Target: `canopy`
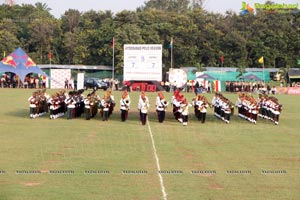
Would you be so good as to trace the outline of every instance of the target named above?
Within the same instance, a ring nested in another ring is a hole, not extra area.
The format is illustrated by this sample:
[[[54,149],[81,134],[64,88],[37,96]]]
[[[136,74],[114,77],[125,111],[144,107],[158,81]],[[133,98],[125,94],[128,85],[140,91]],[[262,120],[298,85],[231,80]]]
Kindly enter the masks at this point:
[[[299,79],[300,77],[300,70],[299,69],[295,70],[297,69],[289,69],[288,72],[289,79]]]
[[[251,74],[246,75],[242,77],[244,80],[249,81],[262,81],[262,79],[255,75],[251,73]]]
[[[270,82],[270,75],[269,71],[264,71],[262,72],[247,72],[243,74],[242,78],[246,81],[261,81]]]
[[[215,78],[209,75],[204,73],[204,74],[197,76],[197,78],[202,79],[211,80],[215,80]]]
[[[203,75],[203,76],[207,75],[214,78],[207,78],[207,80],[211,80],[228,81],[240,81],[240,76],[240,72],[224,71],[205,71]],[[242,79],[246,81],[262,81],[269,82],[270,80],[270,75],[269,71],[265,71],[263,72],[247,72],[242,75],[241,78]],[[201,77],[197,77],[197,78],[201,78]],[[202,77],[202,78],[206,78],[204,77]]]
[[[20,47],[6,57],[0,62],[0,73],[3,72],[10,72],[14,73],[19,76],[21,81],[24,82],[26,75],[32,73],[40,74],[44,76],[47,76],[36,64]]]
[[[214,79],[212,80],[227,81],[236,81],[240,80],[238,78],[239,72],[223,71],[206,71],[205,74],[206,74],[213,77]]]

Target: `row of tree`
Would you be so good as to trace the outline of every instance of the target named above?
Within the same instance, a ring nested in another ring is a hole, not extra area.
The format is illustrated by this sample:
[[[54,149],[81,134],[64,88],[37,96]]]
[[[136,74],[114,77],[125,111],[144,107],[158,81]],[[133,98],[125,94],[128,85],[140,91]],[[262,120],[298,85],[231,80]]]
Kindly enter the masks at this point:
[[[115,65],[117,73],[122,74],[123,58],[123,44],[164,44],[163,56],[164,70],[170,68],[170,52],[169,43],[173,37],[173,49],[174,67],[190,66],[249,67],[262,67],[258,60],[262,56],[264,57],[265,67],[273,67],[282,68],[299,66],[297,62],[300,58],[300,11],[280,13],[276,11],[267,11],[261,10],[244,15],[240,15],[229,11],[224,14],[219,14],[208,12],[202,8],[202,0],[193,0],[191,5],[190,0],[149,0],[134,11],[125,10],[115,14],[110,11],[95,11],[81,12],[69,8],[59,19],[50,14],[50,9],[45,3],[28,4],[9,6],[5,4],[0,5],[0,52],[11,52],[20,45],[38,63],[48,64],[51,57],[51,63],[60,64],[112,65],[112,54],[111,43],[113,36],[115,40]]]

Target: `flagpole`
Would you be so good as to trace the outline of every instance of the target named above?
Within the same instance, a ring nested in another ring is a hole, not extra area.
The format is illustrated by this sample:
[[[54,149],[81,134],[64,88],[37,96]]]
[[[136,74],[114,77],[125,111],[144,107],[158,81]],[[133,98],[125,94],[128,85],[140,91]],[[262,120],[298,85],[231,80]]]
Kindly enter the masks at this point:
[[[112,43],[113,47],[113,52],[112,65],[112,81],[114,81],[114,45],[115,47],[114,42],[114,36],[113,38],[113,42],[112,40],[113,44]],[[113,85],[114,85],[114,84],[113,83]]]
[[[265,83],[264,68],[264,60],[262,64],[263,70],[263,82]]]
[[[262,56],[258,61],[261,65],[262,63],[263,73],[263,82],[265,83],[264,69],[264,57]]]
[[[173,68],[173,47],[171,47],[171,68]]]
[[[171,70],[173,67],[173,39],[172,36],[170,42],[169,46],[171,49]]]

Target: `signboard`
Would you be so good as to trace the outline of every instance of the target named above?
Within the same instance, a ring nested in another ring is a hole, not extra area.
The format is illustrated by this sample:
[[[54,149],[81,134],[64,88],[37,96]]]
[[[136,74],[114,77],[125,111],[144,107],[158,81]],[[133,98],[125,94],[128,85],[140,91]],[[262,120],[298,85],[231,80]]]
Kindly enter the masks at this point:
[[[162,81],[162,45],[158,44],[125,44],[124,47],[124,81],[130,81],[134,80],[141,81]]]
[[[77,90],[84,89],[84,73],[78,73],[77,76]]]
[[[294,95],[300,95],[300,87],[289,87],[287,93],[287,94]]]
[[[300,87],[276,87],[277,91],[277,94],[283,94],[296,95],[300,95]]]

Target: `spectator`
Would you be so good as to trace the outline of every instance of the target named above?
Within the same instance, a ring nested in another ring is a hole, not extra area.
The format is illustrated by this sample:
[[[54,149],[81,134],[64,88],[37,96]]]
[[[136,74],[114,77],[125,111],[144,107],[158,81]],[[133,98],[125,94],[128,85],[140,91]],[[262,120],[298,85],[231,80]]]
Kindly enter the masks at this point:
[[[34,80],[35,88],[38,89],[39,88],[39,84],[40,82],[38,77],[37,76]]]
[[[199,82],[197,80],[194,87],[194,92],[196,96],[197,94],[199,91],[198,92],[199,86]]]
[[[267,94],[270,94],[271,92],[271,88],[269,84],[267,86]]]
[[[69,89],[73,89],[74,87],[74,81],[72,77],[71,76],[69,83]]]
[[[277,89],[274,85],[271,90],[271,92],[273,95],[277,94]]]
[[[6,80],[6,74],[2,74],[1,81],[1,88],[4,88]]]
[[[211,81],[208,81],[208,92],[211,93]]]
[[[64,88],[67,89],[69,88],[69,82],[67,78],[66,77],[64,84],[65,82]]]
[[[118,92],[119,86],[119,80],[117,79],[116,78],[114,82],[115,86],[115,90],[117,90]]]
[[[167,81],[165,83],[165,90],[168,92],[170,92],[170,83],[171,82]]]
[[[28,88],[29,81],[29,77],[26,76],[24,81],[23,86],[24,88]]]
[[[31,76],[29,82],[29,88],[34,88],[34,77]]]

